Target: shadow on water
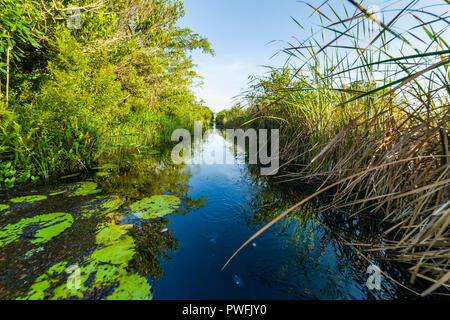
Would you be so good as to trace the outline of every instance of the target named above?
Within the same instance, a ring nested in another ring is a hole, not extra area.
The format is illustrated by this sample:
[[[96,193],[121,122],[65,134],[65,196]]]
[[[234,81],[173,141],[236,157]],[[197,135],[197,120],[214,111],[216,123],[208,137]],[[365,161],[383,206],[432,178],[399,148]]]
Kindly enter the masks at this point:
[[[142,153],[127,157],[111,157],[100,161],[97,171],[62,184],[9,192],[0,196],[0,298],[5,299],[230,299],[386,299],[404,297],[406,293],[382,276],[380,290],[369,290],[366,284],[368,264],[347,245],[342,244],[335,232],[355,239],[362,234],[366,237],[377,230],[370,220],[349,219],[338,212],[323,212],[320,199],[304,205],[259,237],[239,254],[225,270],[220,271],[227,258],[257,230],[312,190],[307,186],[276,186],[265,177],[258,176],[252,166],[246,166],[244,150],[234,151],[218,131],[213,131],[201,142],[197,142],[191,162],[185,165],[174,165],[170,160],[170,150]],[[210,161],[195,161],[218,151],[235,159],[233,164],[215,164]],[[383,271],[405,281],[397,270],[380,265]],[[73,287],[79,274],[78,286]],[[71,265],[78,268],[74,273]]]

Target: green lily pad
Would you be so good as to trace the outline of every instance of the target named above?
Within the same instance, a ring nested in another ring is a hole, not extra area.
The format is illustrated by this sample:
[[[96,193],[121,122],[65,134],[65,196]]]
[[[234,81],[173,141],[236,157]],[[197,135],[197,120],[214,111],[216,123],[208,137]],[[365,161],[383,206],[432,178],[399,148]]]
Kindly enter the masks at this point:
[[[40,252],[44,250],[44,247],[37,247],[39,248],[32,249],[26,252],[24,256],[25,259],[27,259],[31,257],[35,254]]]
[[[103,165],[92,168],[94,170],[116,170],[120,167],[118,165],[114,164],[110,164],[106,163],[108,164],[103,164]]]
[[[31,195],[33,196],[28,196],[18,197],[10,199],[11,202],[16,203],[33,203],[39,201],[45,200],[48,197],[44,195]]]
[[[75,177],[80,175],[80,173],[76,173],[72,174],[60,177],[60,179],[66,179]]]
[[[114,211],[120,208],[124,201],[123,199],[117,196],[113,196],[109,197],[97,197],[97,199],[90,201],[85,205],[83,206],[82,217],[85,218],[89,218],[97,215],[104,215]]]
[[[178,197],[170,195],[157,195],[149,198],[145,198],[129,206],[134,216],[138,218],[145,219],[152,219],[164,216],[173,212],[178,209],[181,203],[180,199]]]
[[[4,213],[3,212],[6,214],[9,212],[5,211],[11,207],[9,205],[1,204],[0,205],[0,213]]]
[[[119,286],[115,290],[113,294],[107,297],[107,300],[148,300],[152,299],[151,287],[146,280],[146,279],[136,274],[122,276],[119,280]]]
[[[95,194],[102,192],[102,189],[97,189],[98,185],[94,182],[80,182],[75,185],[76,189],[76,190],[72,192],[69,196],[70,197],[81,196],[85,196]]]
[[[73,221],[73,217],[67,213],[53,213],[49,214],[41,215],[30,218],[25,218],[14,224],[10,224],[5,227],[0,229],[0,247],[6,245],[19,239],[24,236],[32,240],[29,241],[34,244],[38,244],[47,242],[64,231],[72,225]],[[24,233],[27,227],[34,228],[29,235]]]
[[[47,272],[38,277],[32,285],[26,295],[17,299],[20,300],[43,300],[45,297],[45,291],[50,288],[53,284],[58,282],[56,275],[64,274],[67,266],[67,262],[61,262],[54,265],[47,270]]]
[[[101,226],[96,235],[96,242],[99,247],[95,250],[79,264],[80,272],[80,288],[68,288],[66,283],[67,279],[67,274],[64,275],[65,268],[69,265],[66,261],[53,266],[44,274],[37,278],[26,295],[19,299],[43,299],[47,297],[52,299],[82,298],[104,287],[114,288],[113,292],[104,298],[115,300],[130,299],[152,299],[151,287],[145,278],[137,274],[130,274],[126,269],[130,260],[132,259],[135,253],[135,244],[133,238],[128,235],[128,230],[131,226],[119,225],[112,223]],[[61,283],[51,293],[51,287],[59,283]]]
[[[127,265],[128,261],[132,259],[133,255],[135,254],[133,238],[127,235],[127,227],[111,224],[103,228],[97,233],[96,242],[103,247],[101,247],[92,253],[91,257],[94,261],[98,261],[104,263],[119,264],[123,264]]]

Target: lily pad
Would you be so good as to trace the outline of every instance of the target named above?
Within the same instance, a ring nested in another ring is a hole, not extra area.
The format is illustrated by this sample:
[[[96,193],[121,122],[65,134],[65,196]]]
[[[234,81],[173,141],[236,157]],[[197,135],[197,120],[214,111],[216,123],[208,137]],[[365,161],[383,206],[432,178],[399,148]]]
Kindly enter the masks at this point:
[[[4,213],[3,212],[6,214],[9,212],[5,211],[11,207],[9,205],[1,204],[0,205],[0,213]]]
[[[135,253],[135,244],[133,238],[128,235],[128,230],[131,226],[118,225],[111,223],[100,227],[96,235],[96,242],[99,247],[95,250],[79,264],[80,272],[80,289],[68,288],[66,282],[67,276],[64,272],[68,262],[62,262],[52,267],[35,281],[26,295],[19,299],[43,299],[47,297],[51,299],[84,298],[97,292],[101,292],[102,288],[112,288],[113,292],[107,292],[103,298],[115,300],[128,299],[152,299],[151,287],[145,278],[137,274],[130,274],[126,269],[130,260],[132,259]],[[52,285],[58,283],[62,283],[50,292]]]
[[[58,282],[56,275],[64,274],[67,266],[67,262],[61,262],[54,265],[47,270],[47,272],[38,277],[32,285],[27,293],[24,297],[19,297],[18,300],[43,300],[45,297],[45,291],[50,288],[53,284]]]
[[[48,197],[44,195],[31,195],[33,196],[28,196],[18,197],[10,199],[11,202],[16,203],[33,203],[39,201],[45,200]]]
[[[80,173],[76,173],[72,174],[60,177],[60,179],[66,179],[75,177],[80,175]]]
[[[133,215],[141,219],[152,219],[164,216],[173,212],[178,209],[181,203],[180,199],[178,197],[170,195],[156,195],[151,197],[143,199],[129,206],[133,214]]]
[[[64,231],[72,225],[73,221],[73,217],[67,213],[51,213],[49,214],[41,215],[30,218],[25,218],[14,224],[10,224],[5,227],[0,229],[0,247],[16,241],[22,237],[24,238],[31,239],[30,242],[34,244],[38,244],[47,242]]]
[[[76,190],[72,192],[68,197],[85,196],[95,194],[102,192],[102,189],[97,189],[98,185],[94,182],[80,182],[75,185],[76,189]]]
[[[147,300],[152,299],[151,287],[148,283],[146,279],[136,274],[122,276],[119,280],[119,286],[115,290],[113,294],[107,297],[107,300]]]
[[[92,168],[94,170],[116,170],[120,167],[118,165],[114,164],[106,163],[108,164],[103,164],[103,165]]]
[[[87,218],[100,215],[104,215],[114,211],[120,208],[124,201],[123,199],[117,196],[113,196],[109,197],[97,197],[97,199],[90,201],[82,207],[83,211],[82,212],[82,217]]]
[[[35,254],[40,252],[44,250],[44,247],[37,247],[39,248],[32,249],[26,252],[24,256],[25,259],[27,259],[31,257]]]

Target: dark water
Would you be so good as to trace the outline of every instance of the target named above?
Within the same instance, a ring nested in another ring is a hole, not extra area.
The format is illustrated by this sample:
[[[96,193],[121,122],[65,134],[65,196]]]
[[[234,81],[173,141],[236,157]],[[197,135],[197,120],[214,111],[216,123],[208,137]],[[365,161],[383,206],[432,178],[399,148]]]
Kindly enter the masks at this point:
[[[0,202],[11,207],[0,214],[0,241],[12,238],[4,229],[25,219],[56,212],[69,213],[73,218],[72,225],[45,242],[32,243],[41,225],[33,223],[16,232],[16,239],[0,246],[0,298],[7,299],[73,298],[104,299],[119,290],[122,295],[113,297],[127,299],[137,298],[170,299],[390,299],[404,296],[404,292],[385,277],[381,277],[381,290],[369,290],[366,284],[368,263],[347,245],[340,243],[334,232],[338,231],[347,236],[358,236],[376,231],[376,226],[354,219],[349,219],[336,212],[332,213],[319,211],[320,203],[312,202],[300,208],[257,238],[237,255],[224,271],[220,270],[234,251],[257,230],[310,191],[307,187],[281,188],[269,183],[265,177],[259,177],[243,162],[241,153],[234,154],[231,146],[226,145],[226,151],[238,160],[233,164],[212,164],[172,165],[169,159],[170,150],[165,153],[143,152],[134,158],[118,157],[101,164],[98,175],[71,177],[64,184],[11,192],[1,195]],[[155,195],[173,195],[181,200],[176,210],[162,217],[140,219],[133,215],[132,204]],[[67,269],[68,265],[79,265],[87,276],[86,285],[75,293],[64,287],[68,277]],[[130,258],[111,261],[106,258],[94,259],[101,248],[113,248],[109,254],[121,250],[120,244],[132,239]],[[198,158],[224,145],[224,140],[219,131],[215,131],[195,151]],[[79,180],[97,183],[102,192],[88,195],[72,196]],[[98,242],[103,226],[111,229],[111,225],[121,228],[125,225],[124,234],[111,242]],[[46,199],[28,203],[12,203],[11,199],[24,195],[47,195]],[[103,267],[115,271],[101,278],[98,269]],[[118,174],[117,163],[129,168],[125,174]],[[59,263],[65,263],[58,272],[48,270]],[[395,269],[387,270],[382,271],[397,277]],[[55,190],[63,193],[51,195]],[[49,275],[42,281],[42,274]]]

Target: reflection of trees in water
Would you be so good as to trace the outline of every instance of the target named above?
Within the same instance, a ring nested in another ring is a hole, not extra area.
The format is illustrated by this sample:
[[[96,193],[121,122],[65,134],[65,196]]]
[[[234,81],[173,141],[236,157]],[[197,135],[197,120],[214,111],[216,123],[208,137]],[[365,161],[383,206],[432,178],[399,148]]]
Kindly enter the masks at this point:
[[[337,284],[343,282],[358,281],[360,292],[368,298],[381,297],[385,298],[404,297],[414,297],[409,291],[383,277],[381,292],[370,292],[365,284],[369,275],[366,272],[369,265],[367,258],[377,265],[384,272],[402,284],[407,284],[409,280],[409,274],[405,267],[387,260],[384,252],[370,252],[368,246],[356,246],[357,250],[347,243],[367,244],[374,243],[383,243],[383,236],[380,232],[379,220],[370,213],[364,212],[353,215],[341,210],[333,210],[324,206],[328,202],[326,195],[306,203],[291,213],[284,219],[273,226],[278,234],[285,235],[291,249],[295,246],[296,255],[292,267],[285,266],[295,272],[300,272],[307,278],[311,268],[324,260],[328,250],[336,252],[333,274],[322,287],[323,293],[327,293],[334,297],[342,294]],[[256,191],[247,203],[249,209],[248,216],[248,223],[256,231],[314,191],[312,187],[299,184],[275,184],[277,177],[258,177],[259,167],[250,165],[246,173],[249,181],[252,181]],[[347,270],[350,264],[351,272]],[[347,278],[341,276],[348,274]],[[270,230],[265,232],[275,232]]]
[[[123,216],[129,213],[129,205],[139,200],[153,195],[172,194],[180,198],[183,205],[174,214],[183,215],[200,208],[204,205],[205,198],[192,198],[188,196],[190,173],[181,165],[174,165],[167,160],[167,152],[158,155],[146,154],[118,159],[100,159],[99,170],[103,174],[92,177],[104,191],[105,202],[109,197],[123,199],[117,207],[112,208],[99,206],[104,202],[97,199],[97,195],[88,196],[83,198],[63,196],[49,197],[37,206],[26,211],[25,216],[39,215],[45,212],[70,212],[75,220],[71,228],[42,246],[42,250],[25,259],[24,255],[30,250],[36,248],[27,242],[19,241],[0,248],[0,297],[14,298],[26,292],[35,281],[36,276],[44,274],[51,266],[66,261],[68,265],[85,263],[94,250],[98,249],[95,230],[112,219],[119,224]],[[168,259],[168,251],[175,252],[178,248],[178,242],[166,227],[170,221],[166,218],[139,221],[127,231],[135,243],[135,253],[126,270],[157,281],[163,272],[161,264],[164,259]],[[66,281],[67,273],[54,274],[58,285]],[[91,213],[88,218],[83,216],[83,209],[87,204]],[[17,215],[10,215],[9,218],[14,220]],[[127,161],[126,166],[119,161]],[[24,216],[19,211],[17,217]],[[103,294],[101,289],[98,294]],[[89,298],[89,291],[86,298]]]
[[[371,244],[383,244],[387,242],[380,230],[383,230],[380,225],[380,219],[376,217],[370,212],[360,212],[355,215],[345,211],[328,209],[322,215],[322,223],[333,235],[334,245],[346,260],[353,261],[356,268],[359,274],[364,275],[370,265],[368,259],[385,273],[398,282],[405,286],[409,286],[410,273],[407,269],[407,265],[390,259],[386,251],[374,250]],[[421,298],[409,290],[389,279],[383,276],[381,286],[385,291],[390,293],[393,298]],[[426,284],[418,282],[412,289],[419,292],[426,289]],[[368,290],[366,294],[370,297]]]
[[[183,214],[202,207],[207,197],[196,198],[194,199],[189,197],[189,180],[192,176],[189,170],[186,170],[186,164],[176,165],[171,162],[169,148],[157,153],[130,154],[126,160],[121,157],[120,161],[126,161],[125,171],[123,171],[124,165],[116,163],[117,159],[104,159],[100,161],[99,167],[106,166],[108,169],[108,175],[101,176],[97,176],[96,180],[107,193],[117,194],[129,201],[140,199],[154,195],[159,195],[169,193],[183,199],[183,207],[177,212]]]
[[[161,260],[171,259],[166,252],[170,251],[175,253],[178,249],[179,241],[174,238],[172,232],[169,230],[162,232],[160,231],[170,222],[165,218],[160,218],[133,227],[130,231],[131,236],[134,238],[136,245],[136,254],[130,266],[131,270],[134,270],[141,275],[145,275],[150,277],[154,280],[158,280],[161,276],[163,272],[161,265]]]
[[[116,170],[110,170],[110,174],[96,178],[103,188],[109,193],[118,194],[126,199],[129,205],[134,201],[155,195],[170,194],[177,196],[182,200],[182,204],[175,214],[185,215],[204,206],[206,197],[194,198],[189,197],[189,187],[188,183],[192,173],[186,170],[186,165],[174,165],[170,159],[170,149],[157,154],[145,154],[137,155],[133,154],[129,156],[125,172],[120,172],[118,164],[111,166]],[[170,221],[165,218],[159,218],[138,223],[134,225],[130,232],[136,243],[136,254],[130,266],[131,270],[137,271],[141,275],[149,276],[155,280],[161,277],[163,271],[161,267],[161,261],[169,258],[168,251],[175,252],[178,248],[179,242],[173,236],[170,230],[164,230]]]
[[[106,167],[109,174],[104,176],[96,177],[96,179],[108,193],[116,193],[129,198],[139,198],[146,195],[162,194],[164,192],[169,192],[175,195],[180,196],[188,193],[189,189],[187,183],[192,175],[185,169],[185,165],[175,165],[170,162],[170,154],[165,151],[158,154],[152,153],[130,154],[126,160],[120,158],[120,161],[126,161],[126,166],[121,162],[117,164],[118,159],[110,158],[100,160],[99,168]]]

